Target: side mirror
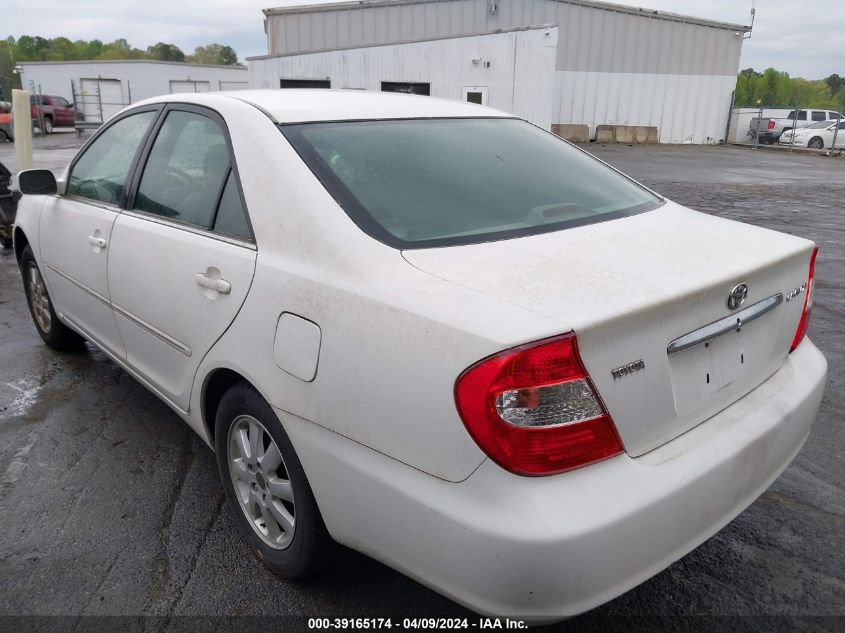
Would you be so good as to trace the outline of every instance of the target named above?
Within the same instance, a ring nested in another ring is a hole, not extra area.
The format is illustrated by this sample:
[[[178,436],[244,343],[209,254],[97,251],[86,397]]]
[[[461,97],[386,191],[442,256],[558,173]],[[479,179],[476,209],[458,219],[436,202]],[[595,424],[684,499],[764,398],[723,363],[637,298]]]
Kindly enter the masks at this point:
[[[33,169],[22,171],[18,174],[18,185],[21,192],[28,195],[52,195],[57,193],[58,189],[56,179],[51,171],[44,169]]]

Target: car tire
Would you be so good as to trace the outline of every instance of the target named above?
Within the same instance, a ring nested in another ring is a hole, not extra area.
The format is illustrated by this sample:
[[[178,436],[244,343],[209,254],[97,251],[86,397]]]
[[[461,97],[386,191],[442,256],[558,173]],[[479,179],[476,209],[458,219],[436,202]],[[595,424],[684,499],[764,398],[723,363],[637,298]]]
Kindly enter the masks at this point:
[[[808,148],[815,149],[824,149],[824,140],[820,137],[817,136],[810,139],[808,143]]]
[[[44,117],[43,122],[43,132],[45,136],[53,133],[53,122],[51,117]]]
[[[241,382],[229,388],[221,399],[215,419],[215,447],[219,472],[225,491],[229,507],[242,534],[262,562],[273,572],[287,579],[298,579],[319,573],[331,564],[340,549],[328,533],[307,478],[289,437],[271,407],[251,385]],[[279,452],[274,459],[273,447]]]
[[[43,341],[51,348],[60,351],[82,351],[85,347],[83,338],[60,321],[55,312],[45,283],[30,246],[26,245],[23,250],[20,265],[27,302],[35,327]]]

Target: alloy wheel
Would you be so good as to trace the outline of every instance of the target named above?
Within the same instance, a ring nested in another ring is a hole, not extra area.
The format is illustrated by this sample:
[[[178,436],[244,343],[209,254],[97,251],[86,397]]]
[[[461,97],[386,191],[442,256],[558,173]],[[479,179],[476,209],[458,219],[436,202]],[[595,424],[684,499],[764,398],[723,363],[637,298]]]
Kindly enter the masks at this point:
[[[36,323],[41,331],[45,334],[49,334],[52,323],[50,301],[45,284],[39,270],[35,264],[31,262],[29,266],[28,273],[29,278],[28,289],[29,300]]]
[[[234,490],[243,512],[252,528],[262,541],[274,549],[286,549],[294,537],[296,525],[293,486],[278,445],[261,422],[250,415],[240,415],[231,424],[227,443],[229,471]]]

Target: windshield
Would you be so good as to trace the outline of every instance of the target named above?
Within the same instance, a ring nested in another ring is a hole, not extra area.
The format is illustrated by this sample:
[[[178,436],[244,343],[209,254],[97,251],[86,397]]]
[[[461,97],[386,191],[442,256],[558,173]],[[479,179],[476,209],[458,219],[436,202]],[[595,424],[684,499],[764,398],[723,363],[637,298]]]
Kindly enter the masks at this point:
[[[483,119],[416,119],[282,125],[282,131],[317,177],[362,230],[381,241],[396,248],[416,248],[482,242],[553,231],[607,220],[654,209],[664,201],[594,158],[549,133],[518,119]]]

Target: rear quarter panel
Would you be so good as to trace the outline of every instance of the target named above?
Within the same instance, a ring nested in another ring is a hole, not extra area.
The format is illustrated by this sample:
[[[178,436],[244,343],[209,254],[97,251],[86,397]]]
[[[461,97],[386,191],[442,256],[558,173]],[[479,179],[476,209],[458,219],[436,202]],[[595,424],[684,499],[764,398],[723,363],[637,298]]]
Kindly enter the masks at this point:
[[[486,458],[464,428],[455,408],[453,392],[455,379],[467,366],[492,353],[515,344],[564,331],[562,324],[444,281],[415,269],[403,259],[401,253],[368,237],[355,226],[308,169],[269,119],[254,110],[257,116],[236,117],[228,121],[249,212],[256,236],[258,255],[253,286],[237,318],[200,365],[192,396],[192,418],[197,429],[203,382],[218,366],[234,369],[249,379],[273,406],[315,423],[425,472],[450,481],[464,480]],[[294,313],[319,325],[322,335],[317,374],[311,383],[280,370],[273,361],[275,327],[282,312]]]

